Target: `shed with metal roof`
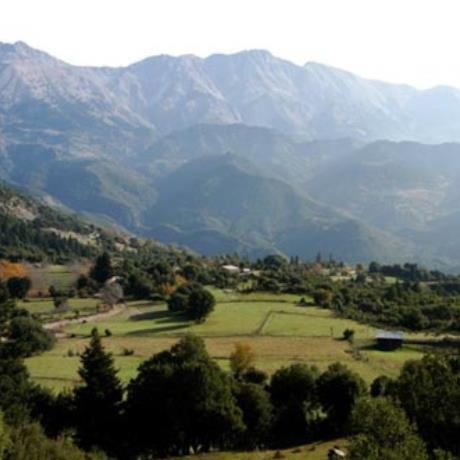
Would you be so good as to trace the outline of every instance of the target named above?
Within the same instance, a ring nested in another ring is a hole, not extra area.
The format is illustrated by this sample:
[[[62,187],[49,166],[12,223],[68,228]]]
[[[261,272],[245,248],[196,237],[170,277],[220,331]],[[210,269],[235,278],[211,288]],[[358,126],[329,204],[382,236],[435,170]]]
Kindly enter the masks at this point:
[[[402,347],[404,339],[404,335],[402,331],[393,331],[379,330],[376,335],[376,340],[377,348],[381,350],[388,351],[395,350]]]

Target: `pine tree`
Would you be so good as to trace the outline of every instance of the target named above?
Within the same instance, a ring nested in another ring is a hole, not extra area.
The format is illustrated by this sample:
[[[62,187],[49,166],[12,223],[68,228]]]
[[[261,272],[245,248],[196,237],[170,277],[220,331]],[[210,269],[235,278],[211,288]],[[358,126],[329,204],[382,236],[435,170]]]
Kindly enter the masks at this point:
[[[76,438],[79,445],[86,450],[95,449],[101,449],[110,454],[114,453],[120,422],[120,413],[123,394],[122,386],[117,376],[117,371],[114,366],[112,355],[104,350],[97,329],[93,329],[90,345],[85,349],[81,359],[82,366],[79,370],[79,374],[83,382],[75,391],[75,396],[74,400],[76,413]]]
[[[102,284],[110,278],[113,274],[113,270],[110,255],[106,252],[105,252],[97,258],[94,266],[91,271],[90,276],[96,281]]]

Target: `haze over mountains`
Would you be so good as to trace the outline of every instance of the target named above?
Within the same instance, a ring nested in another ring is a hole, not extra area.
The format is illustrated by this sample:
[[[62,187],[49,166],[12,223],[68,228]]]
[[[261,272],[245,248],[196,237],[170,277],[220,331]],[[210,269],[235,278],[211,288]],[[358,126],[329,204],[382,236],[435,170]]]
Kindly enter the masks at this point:
[[[139,234],[189,246],[204,253],[239,251],[253,256],[276,252],[312,258],[318,251],[351,261],[386,260],[416,260],[453,268],[460,265],[460,244],[456,236],[460,227],[460,124],[460,90],[443,86],[423,91],[411,87],[367,80],[337,69],[314,63],[298,66],[260,50],[198,58],[194,56],[154,56],[124,68],[93,68],[72,66],[19,42],[13,45],[0,43],[0,178],[39,195],[52,204],[77,211]]]
[[[74,134],[68,145],[71,154],[97,152],[97,139],[103,138],[103,145],[107,147],[107,135],[122,138],[129,152],[154,134],[162,135],[200,123],[240,123],[271,128],[308,139],[355,137],[363,139],[415,140],[421,142],[460,141],[460,90],[442,86],[421,92],[409,86],[395,85],[363,79],[347,72],[315,63],[308,63],[301,67],[273,56],[267,51],[247,51],[231,55],[213,55],[205,59],[189,55],[179,57],[163,56],[151,57],[124,68],[93,68],[72,66],[19,42],[13,45],[0,44],[0,100],[5,124],[4,133],[28,134],[23,130],[38,129],[45,140],[59,142],[59,132]],[[87,132],[85,137],[80,131],[83,127]]]

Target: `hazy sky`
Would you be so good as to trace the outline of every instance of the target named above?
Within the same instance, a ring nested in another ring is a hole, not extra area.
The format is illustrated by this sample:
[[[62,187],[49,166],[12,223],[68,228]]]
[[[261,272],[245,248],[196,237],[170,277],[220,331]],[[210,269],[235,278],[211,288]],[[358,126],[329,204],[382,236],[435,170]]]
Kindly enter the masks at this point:
[[[424,87],[440,84],[460,85],[460,0],[0,0],[0,41],[11,42],[21,40],[73,64],[100,65],[125,65],[148,56],[162,53],[174,55],[192,53],[203,57],[216,52],[229,53],[245,49],[264,48],[276,55],[301,64],[311,60],[350,70],[363,76]]]

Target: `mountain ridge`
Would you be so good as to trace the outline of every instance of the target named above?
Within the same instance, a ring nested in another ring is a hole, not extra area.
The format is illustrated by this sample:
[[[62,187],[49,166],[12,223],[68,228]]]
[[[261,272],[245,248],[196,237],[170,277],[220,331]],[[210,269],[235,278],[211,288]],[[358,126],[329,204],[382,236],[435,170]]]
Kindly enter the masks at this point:
[[[29,104],[39,104],[33,109],[44,115],[49,129],[71,131],[65,135],[78,137],[71,145],[76,153],[89,155],[93,148],[98,155],[108,155],[96,133],[96,127],[107,136],[116,136],[117,130],[123,130],[125,153],[136,150],[150,138],[201,123],[240,123],[271,128],[307,139],[320,139],[352,137],[370,141],[382,138],[434,143],[446,140],[460,141],[460,124],[453,120],[460,112],[460,89],[440,85],[426,90],[359,77],[350,72],[314,62],[300,66],[262,50],[250,50],[229,54],[213,54],[205,58],[190,55],[174,56],[168,55],[152,56],[123,67],[108,67],[74,66],[19,42],[13,45],[0,43],[0,99],[3,109],[16,106],[25,100]],[[87,144],[74,126],[93,135]],[[116,141],[110,146],[119,156],[122,152]],[[436,123],[430,113],[434,110],[441,123]],[[53,119],[63,114],[66,124]]]
[[[423,90],[371,80],[315,62],[299,66],[260,49],[227,55],[217,54],[204,58],[193,56],[156,56],[119,68],[73,66],[20,43],[13,45],[0,45],[0,178],[39,196],[53,204],[137,234],[183,244],[205,253],[240,251],[253,257],[269,252],[310,257],[320,250],[349,261],[385,260],[436,261],[437,266],[460,266],[460,247],[452,238],[452,226],[459,226],[460,173],[459,144],[420,144],[418,139],[460,141],[460,90],[444,87]]]

